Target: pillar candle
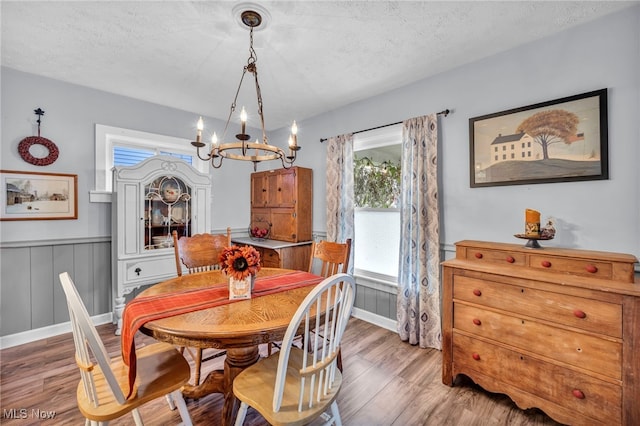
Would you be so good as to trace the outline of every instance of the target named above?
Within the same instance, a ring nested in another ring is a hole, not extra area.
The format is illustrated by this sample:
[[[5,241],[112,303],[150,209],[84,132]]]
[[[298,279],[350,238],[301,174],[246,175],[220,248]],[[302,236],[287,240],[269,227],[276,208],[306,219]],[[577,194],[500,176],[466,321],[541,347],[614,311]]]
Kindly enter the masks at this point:
[[[532,209],[525,209],[525,235],[530,236],[536,236],[536,237],[540,235],[540,212]]]

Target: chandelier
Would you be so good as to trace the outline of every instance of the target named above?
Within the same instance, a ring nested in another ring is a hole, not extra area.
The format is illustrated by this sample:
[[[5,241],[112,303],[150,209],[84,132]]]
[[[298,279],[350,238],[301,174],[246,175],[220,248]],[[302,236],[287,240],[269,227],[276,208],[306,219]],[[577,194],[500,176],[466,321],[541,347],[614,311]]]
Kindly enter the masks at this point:
[[[262,23],[262,17],[258,12],[251,10],[244,10],[240,16],[241,22],[250,29],[249,57],[245,66],[233,101],[231,105],[220,143],[215,131],[212,136],[210,152],[203,157],[199,151],[207,145],[202,142],[202,133],[204,126],[202,116],[198,119],[196,140],[190,143],[197,148],[197,157],[204,161],[210,161],[213,168],[219,168],[225,158],[254,162],[254,171],[257,170],[257,164],[263,161],[280,160],[283,168],[290,168],[296,159],[297,153],[301,148],[297,143],[297,124],[293,122],[288,142],[289,149],[287,154],[279,147],[269,144],[265,129],[263,110],[263,104],[256,63],[257,56],[253,46],[253,30]],[[231,119],[236,109],[236,103],[245,76],[247,72],[254,75],[258,112],[260,118],[262,134],[262,141],[250,142],[251,136],[246,133],[247,114],[243,106],[240,113],[240,132],[234,136],[238,141],[230,142],[224,142]]]

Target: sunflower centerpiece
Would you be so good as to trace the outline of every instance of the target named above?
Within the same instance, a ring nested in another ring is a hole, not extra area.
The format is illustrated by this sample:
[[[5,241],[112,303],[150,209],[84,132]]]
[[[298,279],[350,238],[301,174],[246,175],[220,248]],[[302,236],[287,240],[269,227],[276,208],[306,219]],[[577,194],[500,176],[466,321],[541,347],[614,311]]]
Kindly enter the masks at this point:
[[[226,247],[220,255],[219,259],[222,272],[229,277],[229,295],[230,299],[245,298],[250,298],[254,283],[256,274],[261,269],[259,252],[253,246],[235,246]]]

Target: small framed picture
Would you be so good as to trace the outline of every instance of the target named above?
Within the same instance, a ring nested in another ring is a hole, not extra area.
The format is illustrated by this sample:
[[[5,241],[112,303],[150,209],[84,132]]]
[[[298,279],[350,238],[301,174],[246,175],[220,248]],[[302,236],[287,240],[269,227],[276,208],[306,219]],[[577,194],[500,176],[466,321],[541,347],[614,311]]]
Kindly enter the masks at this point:
[[[0,170],[0,182],[3,193],[0,203],[0,220],[5,221],[28,220],[52,220],[77,219],[77,175],[67,174]]]
[[[609,179],[608,164],[607,88],[595,91],[472,118],[469,121],[470,145],[470,187],[477,187]]]

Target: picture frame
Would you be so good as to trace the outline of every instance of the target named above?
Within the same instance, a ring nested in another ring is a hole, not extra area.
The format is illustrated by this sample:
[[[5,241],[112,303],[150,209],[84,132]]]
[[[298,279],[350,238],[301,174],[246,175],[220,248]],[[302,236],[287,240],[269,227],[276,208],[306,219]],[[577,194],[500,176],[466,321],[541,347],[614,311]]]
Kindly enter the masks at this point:
[[[77,188],[77,175],[73,174],[49,173],[22,171],[0,170],[0,183],[2,190],[2,196],[0,202],[0,221],[35,220],[64,220],[77,219],[78,215]]]
[[[608,160],[608,133],[607,88],[476,117],[469,118],[470,150],[470,184],[471,188],[497,186],[609,179]]]

